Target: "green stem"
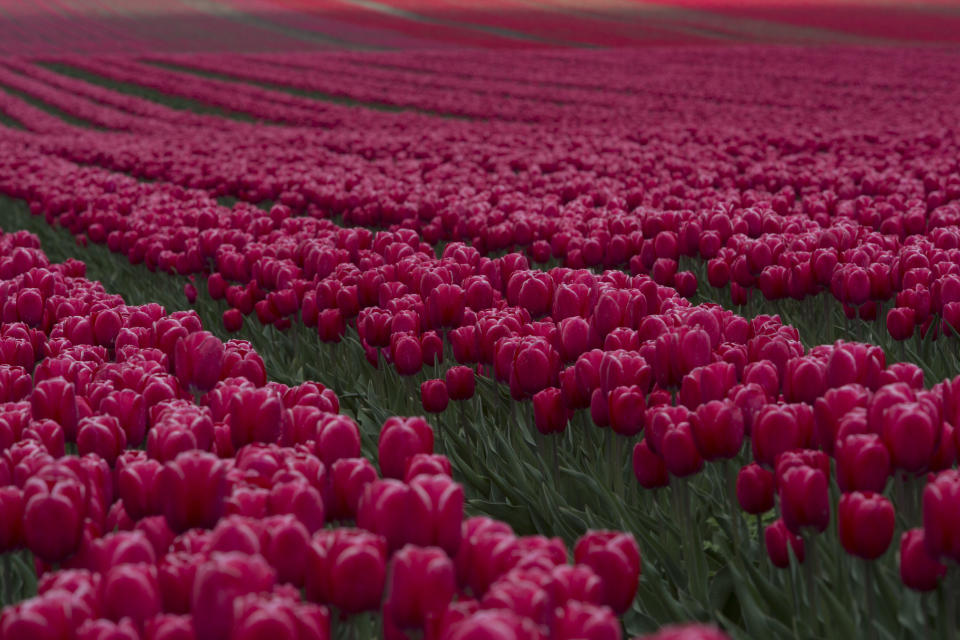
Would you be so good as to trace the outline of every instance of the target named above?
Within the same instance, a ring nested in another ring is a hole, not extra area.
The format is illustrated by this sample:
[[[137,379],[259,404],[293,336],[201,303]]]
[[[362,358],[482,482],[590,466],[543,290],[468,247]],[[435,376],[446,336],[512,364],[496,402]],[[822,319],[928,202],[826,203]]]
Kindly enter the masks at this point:
[[[817,539],[815,533],[806,533],[804,536],[805,556],[804,569],[804,578],[806,583],[809,614],[815,631],[819,632],[819,620],[817,604],[816,582],[817,572]]]
[[[865,616],[862,627],[868,631],[867,637],[875,637],[872,632],[874,625],[874,581],[875,583],[873,562],[869,560],[863,560],[864,576],[864,587],[866,598],[866,607]]]
[[[723,461],[724,471],[726,472],[727,480],[728,505],[730,513],[730,522],[732,534],[733,550],[735,560],[739,560],[741,551],[740,536],[740,526],[741,520],[738,502],[736,496],[736,487],[737,469],[733,461],[728,459]]]
[[[559,493],[559,474],[558,451],[558,440],[561,435],[554,434],[548,437],[551,439],[552,471],[554,487]]]
[[[956,581],[953,574],[958,570],[954,567],[949,567],[947,576],[941,583],[939,587],[939,608],[944,640],[956,640],[956,613],[955,606],[956,594],[952,592]]]

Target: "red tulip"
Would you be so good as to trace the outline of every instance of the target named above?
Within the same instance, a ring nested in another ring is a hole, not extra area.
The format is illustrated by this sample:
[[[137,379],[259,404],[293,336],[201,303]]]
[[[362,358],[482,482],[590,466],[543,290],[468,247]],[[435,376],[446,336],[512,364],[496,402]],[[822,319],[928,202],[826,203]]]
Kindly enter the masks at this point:
[[[315,602],[332,604],[348,615],[379,608],[385,583],[387,558],[386,545],[383,538],[364,531],[349,529],[334,529],[319,532],[314,537],[306,558],[306,593],[308,598]]]
[[[779,568],[789,567],[790,559],[788,548],[788,542],[792,549],[793,555],[799,563],[803,563],[805,558],[805,549],[803,539],[790,531],[781,518],[766,527],[764,534],[765,547],[772,563]]]
[[[165,464],[156,481],[156,485],[161,497],[162,511],[171,529],[175,532],[179,533],[195,527],[212,527],[223,513],[225,496],[227,489],[225,468],[218,458],[212,454],[200,452],[186,452],[180,454],[172,461]]]
[[[423,418],[406,418],[392,417],[386,421],[380,433],[378,447],[378,458],[381,470],[385,478],[403,478],[408,459],[418,453],[433,453],[433,431]]]
[[[441,413],[447,408],[450,399],[445,381],[442,379],[432,379],[421,383],[421,399],[424,410],[430,413]]]
[[[635,445],[632,459],[634,475],[641,486],[647,489],[652,489],[666,486],[669,482],[669,477],[666,466],[662,458],[652,451],[647,443],[646,438]]]
[[[275,573],[261,556],[236,553],[213,553],[207,561],[197,567],[191,600],[191,606],[197,638],[209,638],[213,640],[224,640],[230,637],[234,622],[234,603],[243,595],[267,592],[275,585]]]
[[[758,515],[766,512],[774,507],[774,474],[754,462],[741,468],[736,481],[736,495],[741,508],[748,513]]]
[[[923,592],[935,590],[946,574],[947,567],[928,551],[925,541],[925,534],[923,528],[914,528],[903,533],[900,544],[900,573],[902,582],[909,588]]]
[[[454,596],[456,586],[453,564],[442,550],[432,547],[423,548],[407,545],[394,554],[391,563],[386,596],[383,607],[384,618],[402,628],[422,628],[433,617],[443,612]]]
[[[640,551],[632,535],[624,533],[608,531],[589,531],[577,541],[574,551],[575,563],[588,565],[601,579],[603,586],[603,604],[609,606],[618,616],[629,609],[633,602],[641,573],[641,560]]]
[[[885,552],[893,538],[895,519],[894,509],[889,500],[877,493],[856,491],[842,495],[838,505],[838,532],[841,543],[848,553],[870,560],[877,558]]]
[[[210,333],[205,331],[193,333],[182,338],[175,345],[174,360],[177,379],[184,388],[192,387],[202,391],[207,391],[213,388],[219,379],[222,366],[224,351],[224,345],[217,337]]]
[[[351,519],[356,517],[359,504],[365,487],[378,479],[377,472],[371,463],[365,458],[346,458],[337,460],[331,467],[332,502],[329,506],[329,517],[339,519]]]
[[[705,460],[711,460],[735,457],[742,446],[744,435],[744,426],[742,413],[736,405],[729,401],[714,400],[699,406],[691,417],[690,423],[697,448]]]
[[[926,547],[932,557],[939,559],[945,557],[956,561],[960,561],[960,498],[960,471],[948,470],[939,473],[927,483],[923,491],[923,525]]]
[[[835,452],[838,484],[842,492],[863,491],[883,492],[891,472],[890,454],[878,436],[874,434],[856,434],[837,441]]]
[[[561,390],[555,387],[551,387],[538,392],[533,397],[533,405],[536,429],[542,434],[561,433],[566,429],[569,418],[569,413],[563,401]]]
[[[821,532],[827,528],[830,514],[826,475],[821,470],[806,466],[795,466],[787,469],[777,482],[784,523],[791,532],[798,533],[806,526]]]
[[[124,618],[129,618],[140,628],[144,622],[162,611],[162,604],[155,566],[144,564],[121,564],[111,568],[104,573],[102,587],[102,601],[104,605],[103,616],[115,621],[119,621]]]

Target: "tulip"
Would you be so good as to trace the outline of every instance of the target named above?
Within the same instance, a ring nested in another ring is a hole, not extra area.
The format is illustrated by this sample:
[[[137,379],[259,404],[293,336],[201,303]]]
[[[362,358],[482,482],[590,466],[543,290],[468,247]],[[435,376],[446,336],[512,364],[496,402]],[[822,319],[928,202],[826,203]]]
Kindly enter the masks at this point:
[[[666,466],[662,458],[652,451],[647,443],[646,438],[635,445],[632,460],[634,474],[639,484],[646,489],[653,489],[666,486],[669,482],[669,477]]]
[[[243,325],[243,315],[239,309],[232,308],[224,311],[222,315],[222,323],[226,331],[233,333],[239,332]]]
[[[618,386],[610,391],[608,398],[610,426],[616,434],[627,436],[633,436],[640,432],[644,425],[644,419],[645,403],[643,390],[638,386]]]
[[[422,403],[424,410],[430,413],[441,413],[447,408],[450,399],[445,381],[442,379],[434,379],[423,382],[420,387]]]
[[[711,460],[735,457],[741,448],[744,436],[744,424],[741,410],[730,401],[713,400],[698,407],[695,413],[691,417],[690,424],[698,450],[705,460]]]
[[[883,427],[882,432],[883,440],[890,453],[891,463],[894,468],[912,472],[921,471],[929,465],[936,449],[941,426],[923,404],[911,402],[894,405],[887,409],[883,416]]]
[[[143,640],[196,640],[191,617],[166,614],[161,614],[147,621],[144,626]]]
[[[351,529],[323,530],[315,535],[309,549],[306,560],[306,593],[308,598],[314,602],[331,604],[348,615],[379,609],[386,578],[387,553],[385,540],[381,537],[363,531]]]
[[[340,309],[328,308],[319,312],[317,318],[317,331],[319,339],[323,342],[339,342],[346,331],[346,323],[343,315]]]
[[[97,416],[85,418],[79,421],[76,443],[79,455],[97,454],[112,466],[126,445],[126,434],[121,428],[119,421],[115,417],[108,415]]]
[[[111,568],[104,574],[102,588],[102,601],[104,605],[104,616],[117,622],[124,618],[130,618],[138,627],[142,627],[144,621],[157,615],[162,609],[162,604],[155,566],[143,564],[121,564]]]
[[[244,595],[266,592],[273,588],[275,581],[275,573],[260,555],[249,556],[239,553],[213,553],[209,560],[197,567],[191,598],[191,608],[197,638],[208,638],[212,640],[224,640],[230,637],[234,622],[234,602]]]
[[[779,494],[784,523],[791,532],[798,533],[805,527],[811,527],[820,532],[826,529],[830,514],[826,475],[821,470],[806,466],[795,466],[787,469],[778,481]]]
[[[30,397],[31,407],[31,413],[34,420],[52,419],[63,427],[67,442],[75,442],[77,433],[78,422],[80,417],[74,384],[61,377],[50,378],[36,383]]]
[[[409,486],[412,491],[412,499],[419,503],[414,509],[416,514],[427,514],[410,523],[410,541],[424,546],[428,545],[440,547],[453,557],[461,541],[461,522],[463,518],[464,494],[462,486],[455,482],[448,475],[420,475],[410,481]]]
[[[901,341],[908,339],[913,336],[916,323],[914,309],[907,307],[896,307],[889,310],[886,319],[886,326],[889,334],[894,340]]]
[[[451,400],[466,400],[474,396],[475,390],[475,376],[472,368],[464,366],[456,366],[449,369],[445,375],[445,383]]]
[[[277,483],[271,488],[268,499],[268,512],[272,515],[292,514],[304,525],[311,534],[322,528],[325,521],[325,508],[322,497],[319,491],[302,479],[298,479]]]
[[[689,421],[669,425],[661,437],[660,451],[667,469],[673,476],[684,477],[698,473],[703,467],[704,462],[697,448]]]
[[[227,491],[226,470],[223,464],[212,454],[200,452],[183,452],[172,461],[165,464],[156,481],[156,486],[160,496],[161,509],[171,529],[175,532],[180,533],[194,527],[212,527],[223,513],[225,496]]]
[[[232,445],[236,448],[255,442],[279,442],[283,430],[285,419],[283,402],[278,394],[267,388],[236,388],[230,406],[229,422]]]
[[[641,571],[641,558],[639,549],[632,535],[624,533],[608,531],[589,531],[577,541],[574,550],[575,563],[589,566],[601,579],[603,586],[603,604],[610,607],[617,615],[621,615],[631,607],[635,596]]]
[[[872,434],[856,434],[838,441],[835,451],[838,484],[842,492],[863,491],[883,492],[891,472],[890,454],[878,435]]]
[[[34,476],[28,480],[24,486],[23,503],[23,533],[26,546],[39,558],[48,562],[59,562],[79,549],[81,542],[83,519],[85,512],[85,489],[79,481],[65,477],[49,482],[40,477]]]
[[[566,429],[569,418],[569,412],[563,402],[561,390],[555,387],[551,387],[538,392],[533,397],[533,403],[535,422],[535,426],[540,433],[546,435],[553,433],[561,433]]]
[[[805,546],[802,538],[789,530],[783,519],[779,519],[766,527],[764,534],[764,540],[767,553],[772,563],[779,568],[787,568],[791,562],[787,544],[792,549],[793,555],[799,563],[803,563],[805,558]]]
[[[423,628],[429,619],[441,613],[451,601],[456,588],[453,564],[442,550],[432,547],[421,548],[407,545],[392,557],[385,601],[383,607],[384,617],[401,628]]]
[[[754,462],[741,468],[738,474],[735,488],[738,501],[742,509],[748,513],[758,515],[766,512],[774,507],[774,474]]]
[[[754,457],[759,463],[770,466],[774,464],[776,457],[783,452],[805,446],[810,434],[805,423],[807,416],[794,410],[795,405],[769,405],[760,411],[754,420],[752,435],[752,442]],[[808,405],[798,405],[804,408]],[[810,426],[812,430],[812,419]]]
[[[877,493],[856,491],[842,495],[838,505],[838,532],[841,543],[848,553],[870,560],[876,559],[885,552],[893,538],[895,519],[893,507],[889,500]]]
[[[0,487],[0,554],[13,550],[23,542],[23,495],[20,489],[10,486]]]
[[[365,486],[357,511],[357,524],[362,528],[386,538],[388,549],[391,553],[410,542],[425,542],[431,533],[419,520],[430,520],[430,504],[417,499],[410,486],[397,480],[387,479],[373,482]]]
[[[420,341],[412,334],[401,334],[395,333],[391,335],[390,352],[391,358],[398,373],[405,376],[413,375],[419,372],[423,366],[424,356]]]
[[[923,527],[926,547],[932,557],[939,559],[945,557],[955,561],[960,561],[960,510],[956,509],[960,501],[960,471],[948,470],[939,473],[928,482],[923,491]]]
[[[713,626],[698,624],[687,624],[685,625],[673,625],[662,628],[656,633],[639,637],[635,640],[730,640],[728,636],[720,630]]]
[[[480,610],[464,616],[460,619],[447,622],[443,627],[442,635],[437,636],[445,640],[540,640],[543,636],[539,627],[531,620],[506,609],[494,609],[490,610]]]
[[[196,332],[180,339],[175,345],[174,356],[174,362],[177,379],[184,388],[193,387],[201,391],[207,391],[213,388],[219,379],[224,353],[224,344],[210,332]]]
[[[328,508],[330,518],[345,519],[351,519],[356,517],[360,500],[366,486],[378,479],[377,473],[372,464],[365,458],[346,458],[335,461],[331,467],[332,501]],[[411,461],[417,456],[413,456]]]
[[[383,476],[387,478],[402,478],[409,458],[419,453],[433,453],[433,431],[423,418],[410,418],[404,419],[393,416],[386,421],[380,433],[378,445],[378,459]]]
[[[911,589],[922,592],[927,592],[936,589],[939,583],[946,575],[947,567],[928,551],[925,541],[925,534],[923,528],[915,528],[902,533],[900,545],[900,576],[904,585]]]

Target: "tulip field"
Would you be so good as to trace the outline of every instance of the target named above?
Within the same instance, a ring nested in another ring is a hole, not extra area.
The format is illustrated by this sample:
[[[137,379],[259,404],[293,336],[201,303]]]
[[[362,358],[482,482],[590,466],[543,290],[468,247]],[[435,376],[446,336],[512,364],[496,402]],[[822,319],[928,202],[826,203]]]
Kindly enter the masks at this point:
[[[159,0],[44,0],[28,5],[0,0],[0,640],[659,640],[960,639],[960,12],[943,0],[923,5],[705,0],[568,2],[413,0],[196,0],[175,11]]]

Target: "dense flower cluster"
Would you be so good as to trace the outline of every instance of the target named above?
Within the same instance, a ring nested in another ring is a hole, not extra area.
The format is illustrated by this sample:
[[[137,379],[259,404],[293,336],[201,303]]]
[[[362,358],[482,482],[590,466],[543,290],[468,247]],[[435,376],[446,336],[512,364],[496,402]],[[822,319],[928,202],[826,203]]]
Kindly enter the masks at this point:
[[[747,318],[713,304],[692,304],[700,273],[740,305],[756,290],[769,300],[831,294],[852,318],[882,322],[895,340],[960,333],[960,174],[955,133],[957,88],[926,68],[957,69],[955,57],[940,51],[844,50],[845,65],[820,74],[824,52],[731,50],[696,65],[695,54],[615,52],[528,54],[540,68],[497,71],[461,55],[432,61],[417,55],[254,56],[239,67],[231,57],[61,58],[57,64],[108,81],[137,85],[277,126],[187,116],[126,96],[20,61],[0,65],[0,81],[100,128],[69,136],[17,98],[0,100],[0,109],[31,131],[0,132],[0,193],[28,202],[32,213],[154,270],[203,277],[207,294],[227,302],[223,328],[238,331],[249,317],[282,330],[300,321],[326,343],[356,336],[372,366],[420,377],[423,410],[440,415],[477,394],[477,376],[501,383],[516,403],[531,401],[534,427],[542,434],[564,434],[575,415],[632,447],[632,468],[639,486],[682,494],[687,482],[713,464],[731,468],[731,498],[762,525],[766,552],[777,568],[807,560],[817,535],[835,525],[841,549],[869,564],[885,556],[901,526],[899,565],[903,585],[918,590],[936,589],[949,561],[960,561],[960,483],[955,469],[960,441],[960,378],[927,382],[916,364],[890,363],[877,345],[843,341],[805,348],[797,329],[768,314]],[[166,637],[150,625],[186,625],[200,637],[240,636],[285,619],[289,637],[324,637],[331,604],[343,615],[379,609],[388,639],[419,629],[429,638],[474,638],[498,628],[497,638],[616,638],[636,591],[641,562],[636,543],[626,534],[594,530],[577,542],[572,566],[557,539],[515,536],[501,521],[463,517],[465,497],[424,418],[390,418],[379,433],[377,466],[361,457],[359,431],[323,386],[273,384],[251,345],[205,333],[195,314],[129,307],[75,277],[77,265],[50,266],[28,238],[13,236],[0,264],[3,286],[0,438],[8,481],[0,503],[18,524],[0,538],[69,568],[43,580],[40,597],[3,614],[7,625],[26,624],[66,590],[89,594],[86,633]],[[317,101],[318,94],[427,113],[385,113]],[[715,629],[664,629],[659,637],[713,637]],[[904,495],[922,493],[922,518],[902,495],[894,506],[892,484]],[[103,593],[142,594],[125,604]],[[637,64],[660,69],[638,76]]]
[[[433,430],[422,418],[390,418],[381,432],[377,467],[361,455],[360,433],[331,390],[311,381],[292,387],[268,381],[262,360],[246,341],[222,341],[202,329],[195,312],[166,313],[160,305],[131,306],[84,278],[83,263],[50,264],[33,236],[21,232],[0,236],[0,314],[0,552],[29,548],[41,574],[38,595],[0,613],[3,638],[256,638],[267,629],[282,638],[329,638],[331,605],[343,616],[382,610],[390,638],[416,628],[435,638],[455,638],[492,618],[533,638],[581,638],[586,629],[603,629],[604,637],[620,638],[618,615],[631,606],[641,570],[640,552],[630,534],[589,532],[576,545],[573,564],[559,539],[516,536],[505,523],[487,518],[464,519],[464,495],[445,457],[433,454]]]

